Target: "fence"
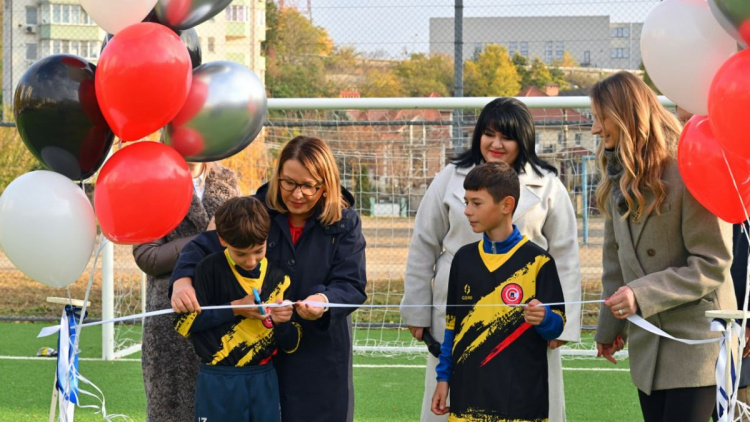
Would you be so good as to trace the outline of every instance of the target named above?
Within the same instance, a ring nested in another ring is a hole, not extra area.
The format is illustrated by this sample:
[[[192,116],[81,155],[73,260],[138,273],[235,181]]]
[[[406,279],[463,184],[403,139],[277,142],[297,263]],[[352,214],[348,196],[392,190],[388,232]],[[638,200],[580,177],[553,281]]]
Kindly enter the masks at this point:
[[[337,0],[234,0],[224,12],[195,28],[204,61],[228,60],[242,63],[258,74],[274,97],[308,97],[348,95],[353,92],[366,96],[426,96],[433,93],[449,97],[460,85],[454,84],[454,63],[474,60],[489,44],[496,44],[530,62],[537,58],[544,64],[568,69],[565,81],[558,79],[562,91],[586,87],[598,69],[637,69],[641,66],[640,34],[644,18],[658,0],[609,0],[603,3],[584,0],[508,0],[490,1],[468,0],[383,0],[342,2]],[[97,64],[105,34],[79,5],[69,0],[3,0],[3,83],[2,94],[4,105],[10,106],[15,88],[23,72],[37,59],[53,54],[74,54]],[[404,64],[416,54],[433,57],[435,67],[410,67]],[[387,85],[385,75],[397,78],[396,86]],[[455,22],[460,22],[460,37],[456,38]],[[3,120],[12,118],[6,113]]]
[[[364,235],[367,241],[368,304],[395,306],[359,310],[352,315],[356,327],[355,348],[361,352],[383,352],[424,351],[424,347],[414,341],[406,330],[382,330],[382,328],[404,328],[396,307],[403,294],[403,278],[415,214],[424,193],[432,178],[456,152],[455,145],[464,145],[470,135],[474,117],[489,98],[431,99],[293,99],[268,101],[271,111],[263,134],[250,146],[263,153],[256,162],[256,171],[269,175],[274,161],[286,141],[298,133],[321,137],[329,143],[338,161],[343,185],[355,194],[357,210],[362,214]],[[592,159],[598,140],[590,134],[591,120],[587,111],[588,99],[584,97],[564,98],[521,98],[532,108],[537,132],[537,147],[541,157],[553,163],[561,170],[560,177],[568,188],[578,217],[583,299],[587,300],[600,298],[602,221],[596,210],[592,199],[598,176]],[[89,268],[71,290],[71,296],[81,298],[91,270],[95,273],[92,316],[109,318],[139,313],[143,308],[143,277],[133,260],[130,246],[113,245],[96,269]],[[5,319],[56,317],[59,310],[41,305],[45,296],[61,293],[29,280],[14,268],[4,255],[0,254],[0,306]],[[140,321],[105,328],[105,356],[111,357],[135,350],[140,340]],[[460,140],[452,137],[452,109],[464,110]],[[584,306],[582,321],[584,327],[591,329],[598,315],[598,306]],[[107,297],[102,305],[101,294]]]

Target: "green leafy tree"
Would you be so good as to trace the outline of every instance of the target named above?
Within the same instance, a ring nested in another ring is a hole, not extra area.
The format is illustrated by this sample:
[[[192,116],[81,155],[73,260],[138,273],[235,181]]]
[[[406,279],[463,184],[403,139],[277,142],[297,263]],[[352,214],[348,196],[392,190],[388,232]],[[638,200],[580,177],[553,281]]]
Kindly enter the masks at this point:
[[[532,85],[542,90],[549,84],[553,82],[553,78],[548,67],[539,57],[535,57],[531,62],[529,71],[530,77],[529,85]]]
[[[278,9],[274,4],[266,10],[268,28],[267,39],[264,45],[267,60],[266,85],[271,97],[308,97],[329,96],[336,90],[326,79],[326,59],[333,51],[333,42],[324,28],[315,26],[295,8]]]
[[[14,180],[18,177],[30,171],[39,170],[44,168],[40,162],[30,153],[21,139],[15,127],[4,127],[0,129],[0,193]]]
[[[395,67],[394,72],[403,88],[404,96],[417,97],[423,97],[428,96],[432,93],[436,93],[442,96],[450,96],[452,92],[453,78],[453,64],[452,60],[449,56],[438,54],[432,55],[428,55],[421,53],[410,54],[409,59],[402,61]]]
[[[467,61],[464,66],[465,86],[465,95],[470,96],[513,96],[519,93],[521,86],[521,78],[506,48],[496,44],[488,44],[484,51],[478,54],[475,60]]]
[[[402,86],[393,69],[385,67],[370,68],[365,74],[364,81],[360,88],[361,95],[365,97],[400,97],[404,95]]]

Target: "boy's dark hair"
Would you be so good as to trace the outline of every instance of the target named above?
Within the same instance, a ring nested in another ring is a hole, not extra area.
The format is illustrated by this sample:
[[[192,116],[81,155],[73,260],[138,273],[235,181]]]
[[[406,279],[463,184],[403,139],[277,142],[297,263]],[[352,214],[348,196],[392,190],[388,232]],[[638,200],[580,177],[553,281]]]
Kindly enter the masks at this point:
[[[235,248],[247,248],[251,246],[260,245],[268,239],[271,224],[269,215],[264,204],[259,200],[250,196],[232,198],[223,203],[215,212],[215,220],[217,233],[226,243]]]
[[[463,186],[466,191],[478,191],[484,189],[490,194],[494,202],[498,203],[505,197],[511,196],[515,200],[514,211],[517,205],[520,194],[520,182],[516,171],[510,166],[503,162],[491,162],[478,165],[469,172],[464,181]]]

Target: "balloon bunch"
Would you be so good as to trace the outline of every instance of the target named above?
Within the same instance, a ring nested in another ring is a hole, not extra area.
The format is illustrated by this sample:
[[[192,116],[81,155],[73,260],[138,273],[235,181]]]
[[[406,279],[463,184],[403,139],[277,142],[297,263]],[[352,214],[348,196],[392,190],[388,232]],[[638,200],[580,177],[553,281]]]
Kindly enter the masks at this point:
[[[644,65],[655,85],[673,102],[694,115],[685,126],[678,145],[678,164],[687,188],[698,201],[717,216],[730,223],[738,223],[747,219],[747,211],[750,206],[750,143],[746,139],[750,129],[750,121],[746,114],[750,107],[750,51],[737,49],[750,43],[750,3],[744,0],[665,0],[654,7],[644,22],[641,38],[641,48]]]
[[[249,145],[259,134],[267,111],[265,89],[257,76],[243,65],[223,61],[201,64],[200,42],[194,26],[211,19],[228,6],[231,0],[80,0],[81,5],[94,21],[109,33],[103,43],[98,65],[67,53],[48,56],[31,65],[21,78],[14,95],[14,112],[20,137],[34,156],[48,169],[25,174],[12,182],[0,197],[0,245],[14,265],[31,278],[54,287],[68,286],[80,276],[93,252],[97,220],[104,236],[114,242],[128,245],[160,239],[175,228],[185,216],[192,200],[193,184],[187,161],[214,161],[234,155]],[[83,181],[98,173],[94,194],[94,209],[84,192],[73,181]],[[162,142],[134,142],[163,129]],[[125,146],[109,156],[116,136]]]

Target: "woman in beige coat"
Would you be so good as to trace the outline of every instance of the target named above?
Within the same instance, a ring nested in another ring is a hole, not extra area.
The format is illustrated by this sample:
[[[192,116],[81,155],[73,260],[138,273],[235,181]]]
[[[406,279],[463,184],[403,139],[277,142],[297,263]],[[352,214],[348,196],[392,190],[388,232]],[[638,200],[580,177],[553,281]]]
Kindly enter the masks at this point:
[[[598,205],[605,215],[603,261],[603,297],[608,298],[601,309],[596,336],[598,352],[613,362],[612,354],[623,346],[617,335],[628,340],[632,381],[637,386],[644,421],[708,421],[711,415],[716,397],[714,368],[719,351],[716,343],[694,346],[662,338],[628,322],[627,317],[637,313],[654,325],[679,338],[699,339],[713,336],[704,312],[717,309],[737,309],[730,276],[732,227],[707,211],[687,190],[679,173],[676,160],[676,147],[681,128],[676,118],[661,106],[653,92],[637,76],[622,71],[597,83],[591,90],[594,124],[591,132],[602,139],[597,155],[604,176],[597,192]]]
[[[575,214],[567,191],[556,175],[557,169],[537,157],[535,150],[535,133],[533,119],[526,105],[513,98],[498,98],[487,104],[480,114],[474,131],[471,149],[458,157],[435,177],[421,202],[416,218],[414,232],[410,246],[405,279],[405,292],[401,305],[433,305],[425,307],[401,307],[401,316],[417,340],[421,340],[426,327],[435,338],[442,342],[445,326],[445,309],[449,271],[454,254],[461,246],[481,239],[482,234],[475,234],[466,220],[463,183],[465,177],[476,164],[491,161],[502,161],[511,165],[518,172],[521,184],[520,199],[512,221],[521,233],[546,250],[554,257],[566,301],[580,301],[580,262]],[[559,346],[567,342],[578,342],[580,337],[580,304],[566,305],[567,321],[562,336],[550,342],[548,352],[548,373],[550,393],[550,422],[565,421],[564,391]],[[430,355],[428,359],[421,421],[447,421],[447,415],[435,416],[430,409],[432,395],[435,389],[437,358]]]

